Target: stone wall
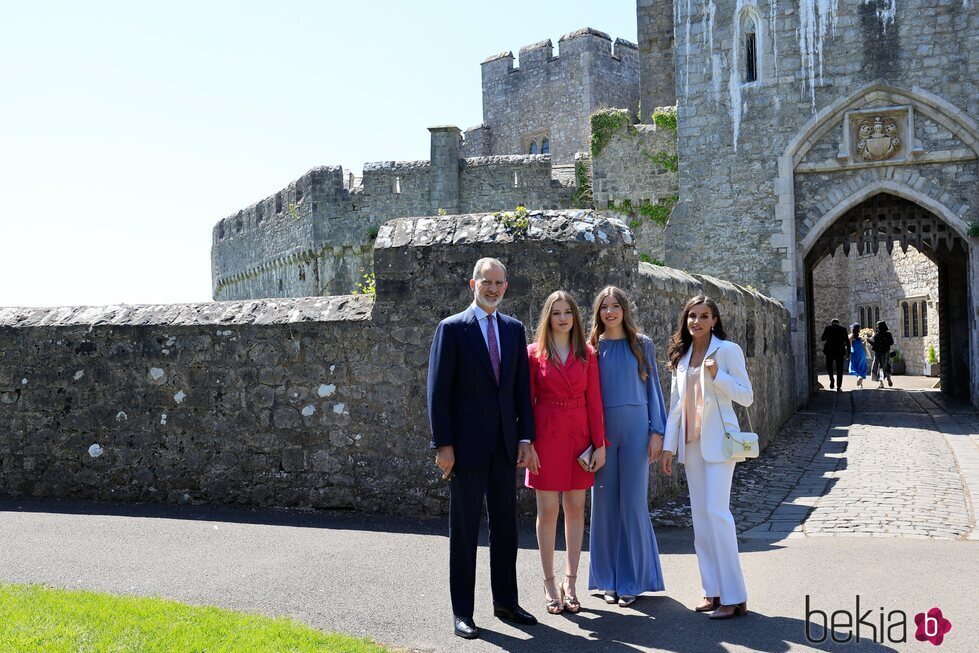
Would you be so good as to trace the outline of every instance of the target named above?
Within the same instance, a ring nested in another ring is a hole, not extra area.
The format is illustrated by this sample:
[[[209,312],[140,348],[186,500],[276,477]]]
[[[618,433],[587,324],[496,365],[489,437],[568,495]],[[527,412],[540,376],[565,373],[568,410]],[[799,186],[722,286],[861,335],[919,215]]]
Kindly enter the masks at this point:
[[[639,59],[636,45],[618,38],[614,44],[608,34],[589,28],[563,35],[559,41],[560,56],[554,56],[552,42],[547,40],[522,48],[519,53],[519,67],[514,67],[514,56],[509,51],[487,58],[482,65],[483,122],[490,132],[492,154],[528,153],[529,139],[546,136],[549,141],[550,153],[556,163],[573,163],[575,152],[588,152],[590,133],[588,115],[601,106],[627,108],[634,114],[638,110],[639,92]]]
[[[279,192],[218,222],[212,233],[212,296],[217,300],[236,300],[266,297],[296,297],[350,293],[372,268],[372,242],[382,222],[399,217],[437,214],[440,208],[449,213],[511,210],[520,204],[532,209],[554,209],[570,207],[575,189],[574,178],[553,170],[550,156],[500,156],[459,159],[458,128],[432,128],[433,161],[376,162],[364,165],[362,184],[352,189],[345,187],[342,167],[315,168]]]
[[[786,351],[787,312],[772,301],[729,284],[637,262],[633,236],[624,224],[586,210],[533,214],[527,236],[513,236],[489,214],[396,220],[381,226],[374,254],[378,296],[346,296],[165,306],[121,306],[44,309],[0,309],[0,494],[133,501],[208,502],[386,511],[410,515],[444,514],[447,504],[446,489],[432,464],[425,398],[429,346],[437,321],[464,308],[471,299],[467,281],[476,258],[496,255],[508,265],[511,282],[504,309],[532,329],[542,300],[557,287],[573,291],[586,307],[598,289],[611,282],[633,293],[641,324],[657,344],[663,383],[669,388],[665,365],[666,341],[685,299],[705,287],[720,300],[727,329],[746,351],[758,401],[751,409],[754,426],[767,441],[796,406],[787,393],[794,372]],[[664,481],[654,472],[653,491],[659,499],[678,493],[680,474]],[[533,511],[532,492],[521,490],[522,507]]]
[[[814,228],[820,232],[837,216],[836,209],[884,190],[922,204],[963,235],[970,220],[979,218],[979,190],[974,164],[979,148],[979,58],[964,54],[979,50],[979,7],[976,3],[924,0],[827,3],[808,0],[793,5],[720,0],[704,4],[676,3],[676,87],[679,126],[680,200],[667,229],[666,263],[713,274],[761,289],[787,306],[793,318],[794,348],[801,369],[806,369],[807,329],[811,311],[806,305],[805,257],[813,243],[805,237]],[[915,120],[901,123],[903,150],[891,157],[867,161],[852,155],[858,141],[843,127],[850,112],[891,110],[905,114],[910,107]],[[747,82],[742,26],[751,17],[757,27],[758,80]],[[962,327],[971,333],[972,369],[977,370],[975,314],[970,313]],[[971,272],[967,283],[972,303],[979,289],[979,276]],[[972,400],[979,403],[978,376],[972,371]],[[800,375],[799,396],[807,396],[809,375]]]
[[[676,156],[676,131],[653,124],[626,125],[613,134],[606,145],[591,160],[593,202],[599,210],[607,210],[629,224],[635,234],[639,253],[659,261],[665,261],[665,225],[653,221],[639,210],[645,204],[672,203],[678,194],[679,184],[677,172],[663,167],[662,163],[653,159],[658,156]],[[687,267],[679,262],[675,262],[676,267]],[[627,212],[623,204],[626,200],[629,204]]]
[[[886,321],[895,339],[894,349],[899,351],[906,364],[906,373],[918,375],[930,373],[927,364],[929,346],[939,353],[938,266],[911,246],[905,255],[897,246],[890,255],[883,248],[876,254],[858,255],[852,249],[850,256],[844,256],[840,246],[834,257],[824,259],[813,271],[814,311],[817,336],[821,334],[823,327],[836,317],[848,329],[850,324],[860,321],[860,308],[873,309],[873,317],[864,317],[862,327],[873,327],[878,310],[880,319]],[[925,303],[927,314],[926,321],[919,319],[918,335],[914,336],[913,317],[910,302]],[[822,342],[813,342],[814,359],[820,370],[825,370],[825,362],[822,352]],[[903,302],[909,302],[909,336],[904,336]],[[923,334],[922,327],[927,324],[927,335]]]

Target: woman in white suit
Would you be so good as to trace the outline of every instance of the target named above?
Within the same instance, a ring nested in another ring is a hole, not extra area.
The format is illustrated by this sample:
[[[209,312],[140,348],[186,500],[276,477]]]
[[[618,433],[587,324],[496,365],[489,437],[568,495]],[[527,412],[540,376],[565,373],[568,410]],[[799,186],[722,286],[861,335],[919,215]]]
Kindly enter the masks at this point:
[[[669,412],[660,467],[666,475],[671,475],[673,455],[684,465],[690,494],[696,550],[704,594],[704,601],[694,609],[699,612],[711,612],[710,619],[724,619],[746,614],[747,595],[739,559],[735,523],[730,508],[730,493],[735,464],[723,455],[723,438],[726,431],[741,431],[732,403],[748,406],[752,403],[753,393],[741,347],[726,339],[716,302],[703,295],[699,295],[686,302],[676,333],[671,337],[668,355],[672,377]]]

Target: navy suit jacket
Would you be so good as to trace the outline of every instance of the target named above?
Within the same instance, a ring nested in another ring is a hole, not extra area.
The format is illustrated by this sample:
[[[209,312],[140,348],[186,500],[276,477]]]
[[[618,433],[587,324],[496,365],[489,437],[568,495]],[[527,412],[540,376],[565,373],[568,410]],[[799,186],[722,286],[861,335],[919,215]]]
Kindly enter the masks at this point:
[[[520,321],[496,312],[501,354],[500,379],[498,384],[493,372],[487,347],[474,311],[471,306],[463,312],[446,318],[437,327],[430,354],[427,396],[433,448],[452,444],[457,468],[488,467],[502,430],[508,456],[515,464],[518,440],[534,440],[534,424],[530,393],[529,368],[525,330]]]

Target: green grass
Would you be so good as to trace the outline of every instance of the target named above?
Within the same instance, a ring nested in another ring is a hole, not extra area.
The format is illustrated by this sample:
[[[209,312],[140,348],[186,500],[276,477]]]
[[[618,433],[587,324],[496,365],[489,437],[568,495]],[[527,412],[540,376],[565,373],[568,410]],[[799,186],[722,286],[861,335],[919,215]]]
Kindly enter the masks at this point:
[[[285,618],[273,618],[233,612],[211,607],[194,607],[163,599],[115,596],[91,592],[50,589],[35,585],[26,586],[0,583],[0,652],[103,653],[137,652],[142,653],[294,652],[323,651],[351,653],[382,652],[388,650],[365,639],[318,631]]]

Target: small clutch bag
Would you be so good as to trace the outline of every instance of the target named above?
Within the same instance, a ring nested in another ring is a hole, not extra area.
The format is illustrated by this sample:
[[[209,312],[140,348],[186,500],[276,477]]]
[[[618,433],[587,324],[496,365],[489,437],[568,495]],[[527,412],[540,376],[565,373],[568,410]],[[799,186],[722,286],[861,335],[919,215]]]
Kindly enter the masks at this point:
[[[585,471],[589,471],[591,464],[592,457],[594,452],[594,445],[589,445],[577,458],[578,462]]]

